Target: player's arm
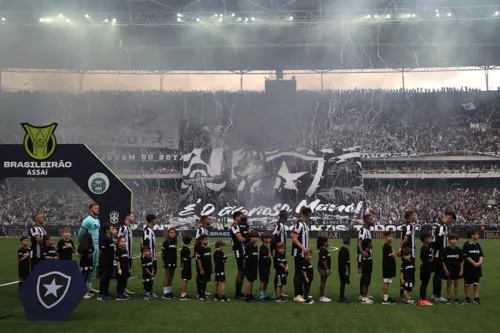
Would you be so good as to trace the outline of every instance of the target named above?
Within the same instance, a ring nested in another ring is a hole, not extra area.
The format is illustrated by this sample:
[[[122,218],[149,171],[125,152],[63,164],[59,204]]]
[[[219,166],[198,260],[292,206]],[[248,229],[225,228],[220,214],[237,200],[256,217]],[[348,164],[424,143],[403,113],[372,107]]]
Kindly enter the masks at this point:
[[[400,249],[403,249],[406,245],[407,244],[409,243],[409,239],[410,237],[407,233],[404,238],[400,243]]]
[[[474,265],[476,264],[468,254],[469,254],[469,248],[467,244],[468,243],[466,243],[463,248],[463,256],[464,260],[468,262],[469,264]]]
[[[77,237],[78,242],[82,241],[81,240],[81,238],[86,231],[88,231],[89,227],[89,223],[85,220],[84,220],[78,232]]]
[[[402,270],[400,273],[400,278],[401,284],[404,284],[405,283],[404,278],[404,274]]]
[[[478,266],[482,265],[484,258],[483,252],[481,247],[478,243],[478,245],[480,252],[480,258],[478,262]]]
[[[204,271],[202,265],[201,259],[199,258],[196,259],[196,260],[200,274],[203,275],[204,275]]]
[[[115,257],[115,261],[117,269],[118,274],[121,275],[122,275],[121,265],[120,263],[120,259],[117,255],[117,257]]]
[[[72,253],[75,254],[76,252],[75,246],[73,241],[71,240],[70,239],[70,243],[72,247]]]
[[[26,253],[20,252],[18,254],[18,261],[20,262],[25,260],[30,256],[30,252],[28,250]]]

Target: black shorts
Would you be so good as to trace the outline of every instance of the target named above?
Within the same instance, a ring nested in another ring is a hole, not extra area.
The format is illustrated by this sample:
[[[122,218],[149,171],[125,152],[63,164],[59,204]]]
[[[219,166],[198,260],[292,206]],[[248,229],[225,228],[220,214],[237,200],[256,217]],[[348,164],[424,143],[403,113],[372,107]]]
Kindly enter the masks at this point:
[[[257,280],[257,271],[255,270],[247,270],[246,272],[245,270],[245,275],[246,279],[250,282],[255,282],[253,281]]]
[[[19,279],[24,280],[29,276],[30,272],[30,266],[28,265],[18,266],[18,275]]]
[[[363,273],[361,276],[361,284],[362,286],[366,286],[368,287],[371,283],[371,273],[365,274]]]
[[[243,272],[244,272],[244,260],[243,255],[240,250],[236,250],[235,249],[234,254],[236,260],[237,266],[237,270]]]
[[[177,266],[176,267],[176,263],[164,263],[164,269],[167,270],[165,269],[169,269],[173,272],[175,272],[175,270]]]
[[[275,277],[274,284],[278,286],[285,286],[287,283],[287,276],[285,275],[278,275],[278,273]]]
[[[183,269],[181,272],[181,279],[187,281],[191,280],[192,278],[192,270],[190,269]]]
[[[269,283],[270,270],[268,269],[259,269],[259,277],[261,282]]]
[[[226,276],[224,272],[220,273],[215,273],[215,282],[225,282],[226,280]]]
[[[89,257],[88,255],[82,255],[80,258],[79,266],[82,271],[86,270],[90,270],[93,269],[93,256]]]
[[[479,285],[480,277],[481,276],[475,275],[465,275],[464,278],[465,284],[468,285]]]
[[[461,276],[460,277],[459,272],[449,272],[449,276],[448,277],[444,276],[443,279],[446,280],[450,279],[453,280],[459,280],[463,278],[463,276]]]
[[[339,271],[339,279],[341,284],[350,284],[350,275],[348,276],[346,276],[344,272],[344,274],[341,274]]]

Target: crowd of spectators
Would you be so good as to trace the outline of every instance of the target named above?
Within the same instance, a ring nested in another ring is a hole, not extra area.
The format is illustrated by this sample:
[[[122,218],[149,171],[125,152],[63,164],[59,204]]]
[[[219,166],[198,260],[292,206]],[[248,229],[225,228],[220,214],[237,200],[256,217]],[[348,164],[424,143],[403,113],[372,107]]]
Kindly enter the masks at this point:
[[[366,206],[376,217],[377,223],[384,224],[400,224],[404,219],[404,212],[408,210],[415,210],[421,223],[432,223],[437,221],[445,210],[451,209],[457,213],[459,224],[495,224],[500,223],[500,209],[494,205],[489,205],[488,201],[499,196],[497,189],[471,188],[444,189],[423,188],[391,187],[390,190],[380,188],[367,191],[366,196]],[[49,224],[67,225],[79,224],[88,212],[85,203],[91,201],[80,189],[55,190],[18,188],[9,190],[0,190],[0,223],[6,224],[31,222],[33,212],[43,212]],[[134,187],[134,211],[139,220],[150,213],[156,214],[160,223],[170,223],[175,216],[179,208],[178,193],[176,189],[165,187],[151,187],[136,183]]]
[[[283,101],[287,106],[291,106],[287,117],[293,120],[275,124],[267,118],[269,98],[262,92],[125,92],[113,91],[87,92],[81,95],[66,93],[32,92],[0,92],[0,143],[20,143],[24,134],[18,123],[24,122],[42,124],[60,119],[58,143],[64,142],[65,138],[78,139],[71,135],[70,126],[79,122],[90,128],[96,126],[105,131],[108,127],[113,134],[122,127],[128,130],[154,123],[155,116],[169,111],[178,115],[178,156],[195,148],[228,147],[235,148],[245,144],[269,148],[280,145],[275,139],[281,136],[293,141],[294,147],[312,148],[335,147],[347,148],[359,146],[364,155],[382,156],[396,154],[408,155],[441,153],[500,154],[500,91],[486,92],[458,89],[394,91],[353,89],[344,91],[298,91],[293,101]],[[499,212],[495,205],[488,205],[487,201],[497,196],[496,191],[471,187],[458,190],[440,190],[429,188],[394,187],[390,191],[371,189],[367,192],[367,202],[381,223],[396,223],[402,220],[403,212],[408,209],[414,209],[424,223],[436,220],[445,208],[456,210],[460,221],[471,223],[498,223]],[[25,186],[11,186],[4,182],[0,191],[0,224],[23,223],[30,220],[34,212],[42,211],[50,223],[72,224],[80,222],[87,212],[82,202],[89,201],[80,189],[56,189]],[[179,209],[179,188],[137,180],[132,182],[135,197],[134,210],[139,217],[154,211],[163,222],[171,219]],[[456,161],[451,164],[442,163],[438,166],[424,163],[388,164],[366,164],[367,171],[384,173],[445,172],[459,173],[496,172],[499,167],[494,163],[462,163]],[[181,172],[182,163],[167,161],[137,161],[108,162],[120,174],[162,175]],[[127,149],[140,153],[146,152],[158,155],[173,148],[168,133],[155,130],[154,137],[145,138],[141,146],[121,145],[119,154],[126,153]],[[144,143],[149,139],[155,147],[145,148]]]

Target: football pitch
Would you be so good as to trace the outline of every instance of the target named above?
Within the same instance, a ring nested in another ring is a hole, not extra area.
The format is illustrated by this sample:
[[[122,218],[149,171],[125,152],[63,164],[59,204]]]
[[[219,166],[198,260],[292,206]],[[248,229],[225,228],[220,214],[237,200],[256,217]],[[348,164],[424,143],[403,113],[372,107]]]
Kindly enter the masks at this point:
[[[42,323],[28,322],[25,317],[21,302],[17,295],[17,284],[4,285],[17,280],[17,250],[20,246],[18,239],[0,239],[0,313],[13,315],[9,318],[0,320],[0,332],[40,331],[49,332],[166,332],[269,332],[273,331],[290,332],[394,332],[403,330],[407,332],[465,332],[476,331],[491,332],[498,331],[500,324],[500,257],[496,257],[496,248],[500,248],[500,242],[493,240],[482,240],[481,244],[485,255],[480,295],[482,300],[482,305],[450,305],[440,304],[430,307],[403,305],[382,305],[382,294],[381,257],[383,240],[375,240],[373,249],[374,267],[370,292],[375,298],[374,305],[362,305],[357,300],[359,293],[359,276],[355,259],[356,251],[354,241],[351,247],[351,284],[346,287],[346,296],[353,302],[349,304],[338,304],[339,288],[337,270],[337,248],[341,247],[341,240],[330,240],[333,271],[327,282],[326,296],[332,299],[332,303],[318,303],[319,275],[317,271],[317,251],[312,258],[315,274],[311,290],[315,303],[311,306],[291,302],[280,304],[273,302],[248,304],[243,301],[233,300],[236,269],[234,257],[229,255],[226,269],[227,279],[226,286],[229,303],[213,302],[213,281],[208,284],[207,291],[211,293],[210,300],[206,302],[194,300],[187,302],[160,299],[145,301],[142,296],[142,279],[139,259],[135,259],[132,275],[137,277],[129,281],[129,289],[138,293],[125,302],[111,301],[100,302],[95,299],[82,301],[66,323]],[[293,293],[293,258],[287,256],[291,274],[283,292],[291,297]],[[154,292],[161,295],[164,272],[161,267],[155,279]],[[176,296],[180,295],[181,280],[179,268],[174,278],[173,291]],[[393,299],[399,299],[399,277],[389,290]],[[188,292],[192,297],[196,296],[195,281],[190,281]],[[417,286],[411,295],[418,300],[419,273],[417,268]],[[226,239],[226,254],[231,254],[230,240]],[[139,241],[135,240],[134,255],[138,255]],[[110,290],[115,295],[116,281],[112,280]],[[258,297],[258,281],[254,285],[254,296]],[[461,281],[460,294],[463,298],[463,282]],[[399,240],[395,240],[393,248],[398,248]],[[432,282],[428,288],[428,298],[432,290]],[[98,289],[98,281],[93,281],[93,287]],[[267,291],[272,296],[272,284]],[[161,247],[162,240],[157,239],[157,243]],[[214,244],[215,240],[211,238],[210,245]],[[464,240],[460,240],[459,246],[463,245]],[[316,244],[315,240],[311,240],[312,245]],[[397,258],[398,268],[401,261]],[[288,252],[291,246],[289,241]]]

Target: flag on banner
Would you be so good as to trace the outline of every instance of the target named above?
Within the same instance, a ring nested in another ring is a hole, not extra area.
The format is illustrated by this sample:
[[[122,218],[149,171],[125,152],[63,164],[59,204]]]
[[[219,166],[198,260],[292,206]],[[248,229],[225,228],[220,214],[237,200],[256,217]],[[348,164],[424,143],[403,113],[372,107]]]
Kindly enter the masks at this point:
[[[471,111],[476,109],[476,107],[474,103],[470,102],[466,103],[463,103],[462,106],[463,106],[465,110]]]

